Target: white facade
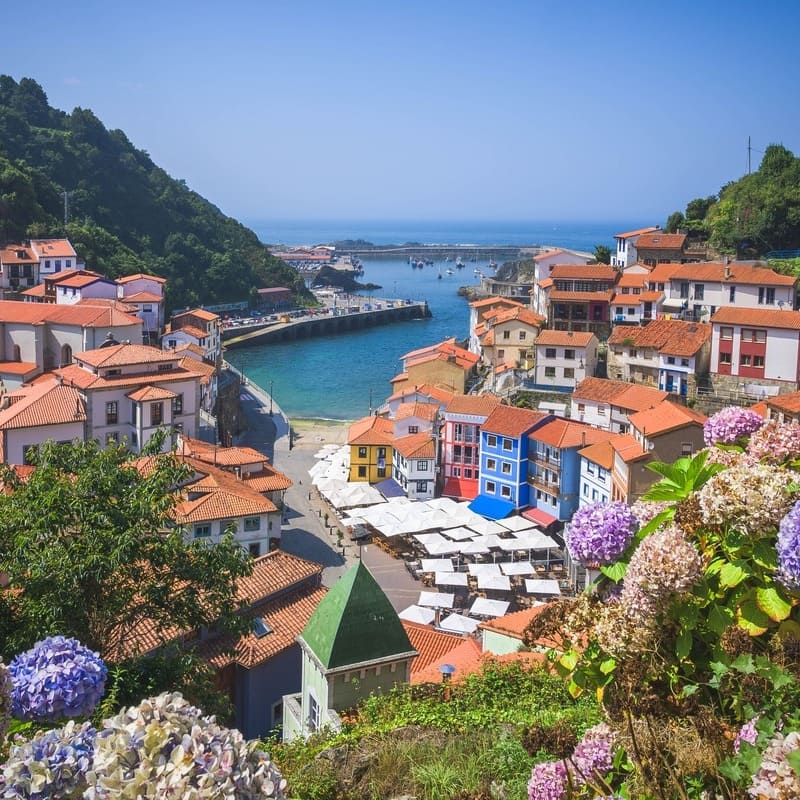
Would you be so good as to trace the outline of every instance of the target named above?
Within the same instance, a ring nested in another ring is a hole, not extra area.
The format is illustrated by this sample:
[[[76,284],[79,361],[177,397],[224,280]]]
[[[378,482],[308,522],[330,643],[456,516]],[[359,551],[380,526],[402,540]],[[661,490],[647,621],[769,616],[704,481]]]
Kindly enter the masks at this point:
[[[254,558],[268,553],[270,548],[270,538],[279,539],[281,530],[281,511],[267,512],[223,519],[201,520],[183,523],[186,542],[204,539],[218,544],[228,527],[233,526],[236,540]]]
[[[117,299],[117,287],[114,282],[104,279],[99,279],[82,287],[70,286],[65,286],[61,284],[56,284],[56,304],[63,305],[75,305],[88,298],[113,299]]]
[[[410,500],[426,500],[433,499],[436,481],[436,462],[434,458],[427,458],[405,457],[395,449],[393,456],[393,478],[405,491]]]
[[[745,383],[750,379],[792,383],[796,384],[800,378],[800,331],[795,329],[775,328],[768,328],[750,323],[745,324],[713,323],[711,363],[712,372],[739,377]],[[743,363],[744,351],[763,353],[763,373],[754,369],[752,357],[750,367]],[[731,352],[730,363],[726,365],[721,364],[720,355],[721,349]],[[721,340],[731,345],[720,348]],[[761,349],[757,346],[761,344],[765,345]],[[763,341],[758,341],[763,334]]]
[[[541,316],[546,316],[546,295],[539,285],[541,281],[549,276],[551,268],[558,264],[579,264],[584,265],[594,261],[592,257],[578,254],[570,251],[560,250],[546,252],[534,257],[534,283],[531,289],[530,309]]]
[[[550,387],[557,389],[573,389],[586,378],[594,375],[597,362],[597,352],[598,340],[594,335],[586,347],[574,346],[556,346],[537,343],[534,376],[534,381],[537,386]]]
[[[688,395],[689,379],[697,373],[696,356],[675,356],[659,354],[658,363],[658,388],[667,391],[684,396]]]
[[[581,457],[580,472],[579,504],[580,508],[600,502],[609,502],[612,496],[612,486],[611,473],[599,465],[585,457]]]

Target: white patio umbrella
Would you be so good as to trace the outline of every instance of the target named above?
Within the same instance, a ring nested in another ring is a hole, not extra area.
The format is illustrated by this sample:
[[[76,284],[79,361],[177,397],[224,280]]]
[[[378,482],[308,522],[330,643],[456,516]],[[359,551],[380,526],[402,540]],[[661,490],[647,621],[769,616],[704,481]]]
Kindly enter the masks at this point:
[[[535,574],[535,567],[530,562],[522,561],[512,562],[501,563],[500,565],[503,574],[510,576],[515,575],[526,575]]]
[[[421,590],[417,605],[434,608],[452,608],[454,601],[454,593],[446,593],[422,591]]]
[[[437,571],[435,574],[435,579],[434,581],[437,586],[455,586],[468,587],[468,577],[466,573],[446,572]]]
[[[481,519],[478,521],[474,521],[467,524],[467,527],[479,534],[484,535],[501,534],[506,532],[505,528],[497,523],[489,520]]]
[[[460,543],[452,542],[442,538],[442,540],[429,543],[426,549],[429,554],[433,556],[438,556],[459,553]]]
[[[543,579],[525,579],[526,593],[531,594],[556,595],[562,594],[557,580]]]
[[[495,563],[490,564],[486,563],[475,563],[467,565],[469,574],[474,576],[487,575],[494,575],[498,576],[502,575],[500,565]]]
[[[476,598],[469,610],[469,614],[480,616],[490,616],[497,617],[504,616],[507,612],[510,603],[509,602],[483,598]]]
[[[449,528],[441,530],[441,534],[455,541],[463,541],[471,538],[475,535],[474,532],[462,526],[460,527]]]
[[[421,560],[421,568],[423,572],[448,572],[452,571],[452,559],[448,558],[429,558]]]
[[[507,576],[501,575],[478,574],[478,587],[480,590],[501,591],[511,591],[510,579]]]
[[[429,624],[433,622],[435,618],[435,612],[431,609],[414,604],[403,610],[398,613],[398,617],[403,620],[424,624]]]
[[[462,633],[471,634],[478,628],[478,621],[457,613],[453,613],[439,623],[439,629],[456,633]]]
[[[476,539],[471,541],[467,541],[460,543],[460,548],[459,552],[463,555],[476,555],[490,553],[490,547],[484,542]]]
[[[498,524],[510,531],[518,531],[530,529],[535,527],[534,523],[520,516],[513,516],[504,519],[498,520]]]

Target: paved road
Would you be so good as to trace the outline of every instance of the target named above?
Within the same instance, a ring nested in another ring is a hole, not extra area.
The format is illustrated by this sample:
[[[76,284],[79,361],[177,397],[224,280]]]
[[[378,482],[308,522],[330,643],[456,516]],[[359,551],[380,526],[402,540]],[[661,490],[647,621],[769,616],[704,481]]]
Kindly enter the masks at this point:
[[[334,524],[336,520],[327,504],[312,485],[308,470],[316,461],[314,454],[324,442],[293,439],[291,450],[289,445],[290,427],[286,417],[276,404],[272,403],[273,415],[269,415],[270,401],[267,394],[250,383],[242,387],[241,398],[243,417],[248,427],[237,438],[236,443],[253,447],[269,456],[273,464],[288,475],[295,483],[286,493],[285,501],[289,509],[282,530],[281,549],[324,565],[323,582],[328,587],[360,556],[389,598],[396,610],[401,610],[417,600],[422,585],[407,572],[403,561],[394,558],[374,545],[357,546],[344,537],[344,548],[340,545]],[[328,526],[324,523],[328,513]]]

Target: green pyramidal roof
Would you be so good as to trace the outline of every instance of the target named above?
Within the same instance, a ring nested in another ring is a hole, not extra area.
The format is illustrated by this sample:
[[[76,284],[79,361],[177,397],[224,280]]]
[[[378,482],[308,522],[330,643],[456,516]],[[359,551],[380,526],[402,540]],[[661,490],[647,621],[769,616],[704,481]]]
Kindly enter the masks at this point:
[[[414,651],[403,625],[387,597],[360,559],[331,588],[319,604],[302,632],[302,638],[326,669],[332,669]]]

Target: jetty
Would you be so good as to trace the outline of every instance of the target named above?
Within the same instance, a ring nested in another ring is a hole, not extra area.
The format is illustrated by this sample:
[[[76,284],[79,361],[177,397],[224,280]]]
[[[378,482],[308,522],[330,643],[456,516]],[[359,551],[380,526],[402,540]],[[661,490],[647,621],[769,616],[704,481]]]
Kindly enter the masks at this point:
[[[460,257],[463,261],[495,259],[502,260],[532,257],[543,249],[540,245],[520,246],[499,244],[495,245],[484,245],[462,244],[451,245],[423,244],[352,246],[341,244],[336,251],[337,255],[362,258],[414,258],[440,261],[448,258],[453,261]]]
[[[284,315],[277,321],[264,321],[245,327],[223,328],[222,337],[226,349],[232,349],[329,335],[407,320],[428,318],[432,316],[427,301],[384,299],[369,299],[355,296],[351,305],[322,309],[309,309],[300,316],[292,317]]]

